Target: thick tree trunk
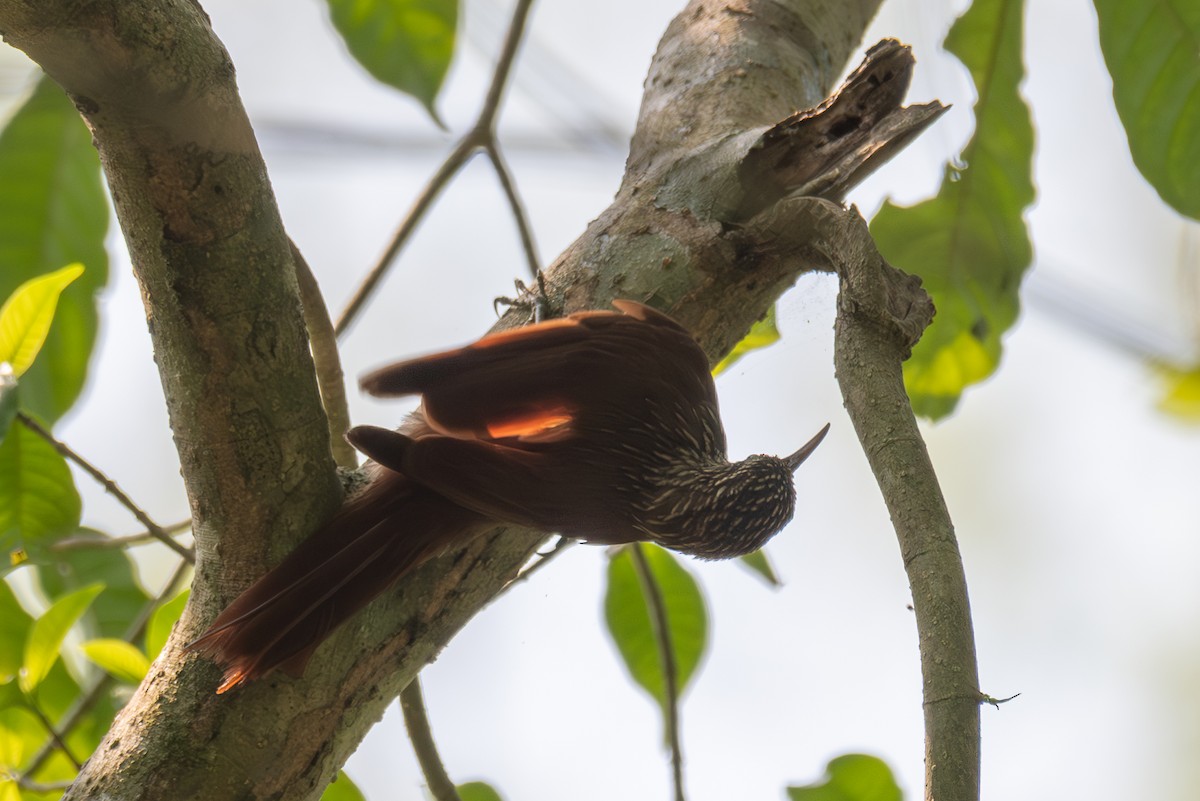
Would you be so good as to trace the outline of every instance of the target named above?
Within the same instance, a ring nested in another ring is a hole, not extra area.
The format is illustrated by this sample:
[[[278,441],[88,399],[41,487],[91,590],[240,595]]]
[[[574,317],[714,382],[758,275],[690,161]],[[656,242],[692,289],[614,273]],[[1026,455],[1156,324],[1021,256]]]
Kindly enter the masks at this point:
[[[68,793],[68,798],[151,799],[315,798],[404,685],[512,578],[545,535],[511,530],[429,564],[377,602],[318,652],[304,679],[271,678],[226,696],[215,696],[216,668],[180,649],[224,603],[333,509],[339,494],[298,307],[287,244],[249,124],[237,96],[232,65],[198,6],[188,0],[96,0],[82,7],[68,0],[0,0],[0,34],[36,60],[67,90],[92,127],[141,285],[195,518],[200,563],[188,612],[146,679]],[[819,148],[847,134],[844,125],[802,153],[770,162],[805,123],[787,118],[824,100],[880,1],[820,2],[813,0],[693,0],[671,24],[653,62],[623,184],[613,203],[547,271],[550,298],[560,309],[604,308],[616,296],[650,301],[687,324],[714,357],[727,351],[805,268],[786,195],[807,183],[765,177],[823,157]],[[898,142],[932,118],[898,122]],[[886,70],[870,86],[883,85],[895,107],[899,97]],[[844,184],[824,185],[817,194],[840,197]]]

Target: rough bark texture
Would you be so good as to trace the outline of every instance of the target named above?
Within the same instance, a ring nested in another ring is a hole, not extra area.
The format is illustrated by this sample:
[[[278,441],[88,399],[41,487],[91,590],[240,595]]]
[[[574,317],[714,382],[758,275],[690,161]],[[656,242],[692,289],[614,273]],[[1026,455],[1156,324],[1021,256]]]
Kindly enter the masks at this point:
[[[414,573],[320,649],[304,680],[270,678],[227,696],[215,696],[216,667],[180,651],[206,620],[336,504],[339,493],[301,321],[288,247],[248,122],[237,97],[232,66],[198,6],[187,0],[0,0],[0,35],[36,59],[69,93],[92,126],[143,291],[161,374],[196,519],[199,563],[191,605],[163,653],[69,793],[68,798],[315,799],[397,693],[517,571],[544,536],[517,530],[483,539]],[[548,289],[556,311],[606,307],[617,296],[649,301],[690,327],[713,358],[727,351],[809,264],[789,179],[769,183],[743,164],[751,152],[793,160],[813,157],[786,147],[798,111],[822,102],[880,1],[693,0],[669,27],[652,64],[624,181],[615,201],[548,270]],[[842,171],[818,193],[836,198],[889,147],[929,123],[938,111],[849,115],[820,139],[839,152],[816,160]],[[866,83],[884,88],[868,102],[894,108],[907,83],[907,71],[887,63]],[[504,324],[523,322],[515,311]]]
[[[796,201],[795,220],[808,219],[811,233],[801,248],[841,277],[835,328],[835,364],[846,407],[891,515],[912,592],[921,656],[926,743],[925,798],[931,801],[967,801],[980,797],[980,694],[972,625],[965,577],[951,518],[905,390],[901,366],[933,316],[933,305],[916,278],[896,270],[882,259],[859,214],[809,198]]]

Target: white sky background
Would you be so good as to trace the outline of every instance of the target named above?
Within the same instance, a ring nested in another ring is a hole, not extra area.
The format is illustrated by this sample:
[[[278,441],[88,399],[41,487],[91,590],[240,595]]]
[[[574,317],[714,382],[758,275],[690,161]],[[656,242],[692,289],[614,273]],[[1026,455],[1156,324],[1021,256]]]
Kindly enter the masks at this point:
[[[1193,799],[1199,779],[1200,554],[1196,473],[1200,433],[1157,413],[1155,377],[1130,347],[1183,357],[1196,352],[1195,286],[1181,277],[1180,254],[1198,233],[1159,203],[1131,165],[1095,40],[1095,15],[1086,0],[1041,0],[1027,21],[1027,86],[1038,135],[1038,205],[1030,215],[1039,262],[1027,282],[1026,306],[996,378],[968,393],[956,417],[925,432],[960,536],[971,591],[984,692],[1021,697],[998,710],[983,708],[984,798]],[[798,475],[799,508],[794,522],[769,548],[787,586],[771,591],[736,565],[688,563],[709,593],[712,647],[688,694],[681,715],[691,801],[782,798],[784,785],[817,780],[828,758],[851,750],[880,754],[898,772],[909,799],[920,798],[923,770],[919,664],[906,580],[884,506],[844,413],[832,370],[833,281],[807,276],[781,303],[782,344],[748,357],[717,382],[732,454],[790,452],[828,420],[831,436]],[[332,308],[340,307],[481,100],[510,4],[474,0],[464,9],[466,36],[439,107],[454,134],[438,133],[415,102],[377,85],[345,55],[318,2],[210,0],[204,4],[237,66],[244,99],[261,139],[286,224],[317,273]],[[455,780],[488,779],[511,801],[669,798],[669,769],[657,709],[627,678],[602,624],[603,551],[580,546],[481,613],[422,676],[436,736]],[[502,117],[501,135],[547,263],[607,205],[618,184],[647,66],[657,40],[683,0],[618,0],[598,5],[544,0],[533,9],[531,38]],[[348,377],[388,360],[464,343],[494,322],[490,301],[526,273],[517,237],[489,166],[479,159],[452,184],[344,345]],[[122,248],[117,246],[89,395],[59,433],[105,469],[161,522],[179,520],[187,511],[138,294]],[[870,212],[888,195],[911,202],[934,190],[942,165],[970,135],[972,94],[964,71],[938,49],[954,3],[891,0],[865,42],[892,35],[913,44],[920,65],[909,100],[954,102],[955,110],[851,197]],[[395,706],[346,767],[372,801],[424,796]],[[137,527],[100,489],[81,477],[86,522],[116,534]],[[354,421],[394,425],[408,407],[364,399],[351,389]],[[618,132],[614,144],[579,136],[603,123]],[[1101,338],[1080,327],[1079,316],[1105,331]]]

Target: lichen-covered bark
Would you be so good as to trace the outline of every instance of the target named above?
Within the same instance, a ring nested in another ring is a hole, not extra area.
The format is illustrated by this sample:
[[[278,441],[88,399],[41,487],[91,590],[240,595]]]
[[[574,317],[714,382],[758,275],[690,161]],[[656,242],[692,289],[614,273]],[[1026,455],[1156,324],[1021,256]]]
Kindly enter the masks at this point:
[[[238,100],[232,67],[197,4],[186,0],[0,0],[0,35],[36,59],[70,93],[93,128],[144,294],[159,365],[196,520],[200,561],[191,608],[146,679],[70,792],[68,798],[315,798],[394,697],[471,616],[499,592],[542,539],[535,531],[500,532],[416,571],[321,648],[302,681],[276,676],[225,696],[215,697],[216,669],[180,650],[214,611],[332,508],[338,498],[328,440],[305,343],[288,249],[249,125]],[[741,165],[766,133],[825,98],[880,0],[692,0],[666,32],[652,66],[624,180],[615,201],[552,266],[546,279],[555,311],[604,307],[616,296],[647,300],[681,319],[714,357],[728,350],[810,263],[793,220],[787,185],[773,186],[769,199]],[[926,123],[897,121],[911,133]]]

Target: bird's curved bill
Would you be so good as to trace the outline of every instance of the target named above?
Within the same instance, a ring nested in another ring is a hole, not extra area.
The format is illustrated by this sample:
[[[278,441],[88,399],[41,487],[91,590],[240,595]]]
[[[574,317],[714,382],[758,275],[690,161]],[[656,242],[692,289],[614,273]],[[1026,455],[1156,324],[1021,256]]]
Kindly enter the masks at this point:
[[[828,422],[821,430],[796,452],[784,458],[783,460],[793,472],[811,455],[824,438],[829,430],[830,426]]]

